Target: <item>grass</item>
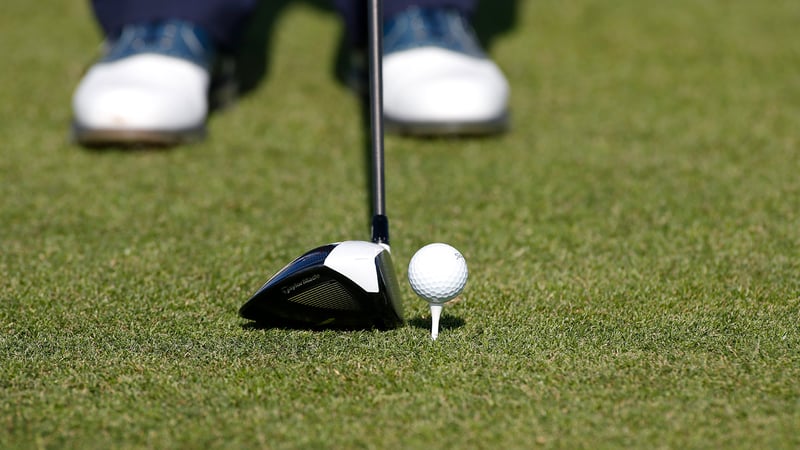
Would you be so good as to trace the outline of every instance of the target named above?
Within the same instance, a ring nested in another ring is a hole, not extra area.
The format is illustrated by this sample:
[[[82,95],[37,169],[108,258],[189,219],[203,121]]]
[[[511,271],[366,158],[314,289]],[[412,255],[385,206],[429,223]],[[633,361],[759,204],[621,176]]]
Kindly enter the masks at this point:
[[[248,328],[235,311],[268,276],[297,254],[325,242],[368,236],[362,128],[358,101],[331,77],[339,26],[331,12],[303,2],[289,5],[271,31],[264,79],[233,108],[211,118],[209,140],[197,145],[157,152],[87,151],[68,144],[69,97],[98,42],[90,12],[82,2],[58,1],[43,9],[30,2],[6,1],[2,18],[4,69],[0,76],[0,448],[670,448],[798,448],[800,437],[800,187],[797,126],[800,121],[800,44],[796,37],[797,1],[679,1],[666,3],[521,1],[494,7],[485,2],[479,30],[512,84],[513,132],[491,139],[427,140],[387,137],[388,201],[393,230],[393,252],[401,277],[414,250],[431,241],[449,242],[465,253],[472,275],[461,302],[446,311],[439,341],[428,340],[426,306],[403,284],[408,326],[392,331],[328,332]],[[491,11],[517,5],[515,22],[488,16]]]

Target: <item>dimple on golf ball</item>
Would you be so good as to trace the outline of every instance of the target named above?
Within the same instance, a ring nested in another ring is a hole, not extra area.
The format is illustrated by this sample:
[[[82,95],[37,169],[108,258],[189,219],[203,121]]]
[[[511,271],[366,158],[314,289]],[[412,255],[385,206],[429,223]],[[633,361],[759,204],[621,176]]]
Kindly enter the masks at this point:
[[[415,293],[432,304],[441,304],[458,296],[465,287],[468,276],[466,261],[462,254],[452,246],[442,243],[433,243],[423,247],[414,254],[409,264],[408,271],[408,279]]]

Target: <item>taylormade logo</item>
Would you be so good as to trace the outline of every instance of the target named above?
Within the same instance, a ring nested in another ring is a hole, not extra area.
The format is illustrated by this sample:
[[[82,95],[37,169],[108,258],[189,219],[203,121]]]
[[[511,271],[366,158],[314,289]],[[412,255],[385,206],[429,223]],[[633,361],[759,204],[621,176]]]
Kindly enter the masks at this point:
[[[288,295],[307,284],[311,283],[320,278],[320,274],[315,274],[311,276],[291,285],[286,286],[281,289],[284,294]]]

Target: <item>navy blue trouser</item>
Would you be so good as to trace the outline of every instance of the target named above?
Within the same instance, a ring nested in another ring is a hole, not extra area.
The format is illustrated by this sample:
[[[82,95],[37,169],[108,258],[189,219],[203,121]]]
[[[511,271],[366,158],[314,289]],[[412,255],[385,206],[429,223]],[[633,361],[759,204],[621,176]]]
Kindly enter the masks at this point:
[[[105,34],[113,37],[126,24],[172,18],[190,21],[210,32],[214,40],[222,47],[229,48],[234,46],[246,21],[257,5],[257,0],[92,0],[92,4],[96,16]],[[355,44],[362,42],[366,33],[366,0],[331,0],[337,11],[341,14],[350,39]],[[429,6],[454,7],[469,15],[473,13],[478,0],[383,0],[383,11],[385,16],[390,16],[410,6]]]

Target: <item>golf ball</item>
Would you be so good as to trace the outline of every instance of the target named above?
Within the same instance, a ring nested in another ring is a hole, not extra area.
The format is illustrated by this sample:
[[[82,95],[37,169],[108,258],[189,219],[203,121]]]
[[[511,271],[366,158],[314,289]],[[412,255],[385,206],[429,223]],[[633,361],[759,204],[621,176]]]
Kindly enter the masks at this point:
[[[442,243],[435,243],[424,246],[413,255],[408,268],[408,276],[411,286],[415,293],[430,303],[441,304],[458,296],[465,287],[468,276],[466,261],[462,254],[452,246]]]

